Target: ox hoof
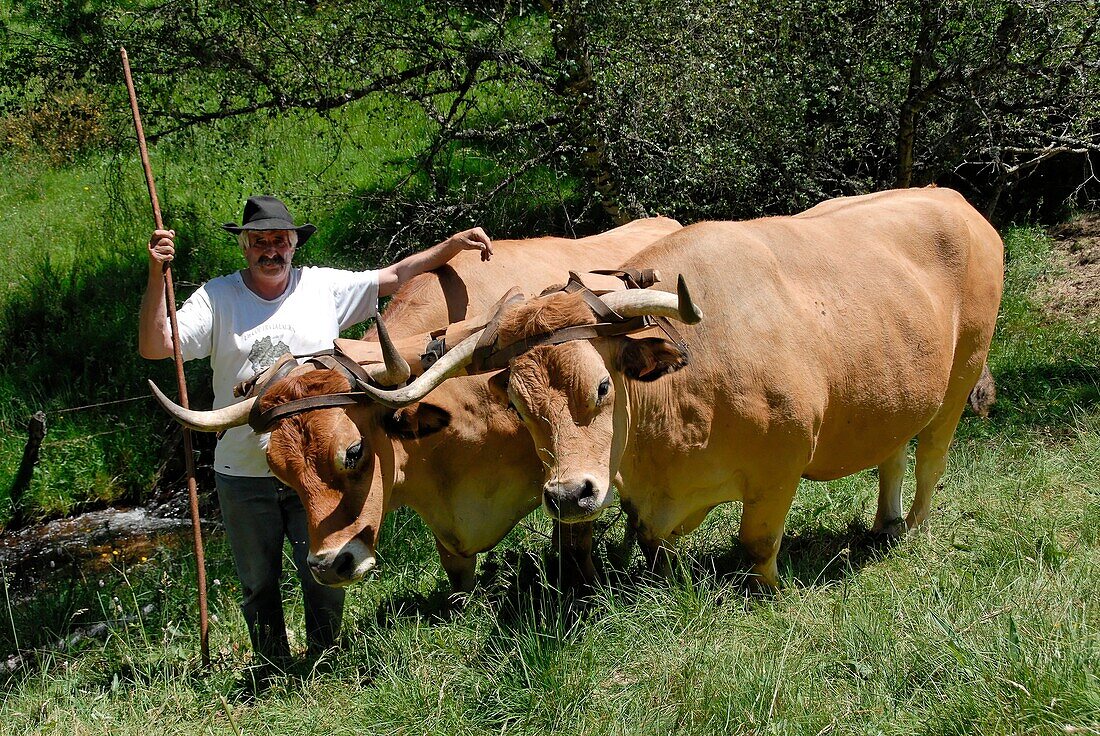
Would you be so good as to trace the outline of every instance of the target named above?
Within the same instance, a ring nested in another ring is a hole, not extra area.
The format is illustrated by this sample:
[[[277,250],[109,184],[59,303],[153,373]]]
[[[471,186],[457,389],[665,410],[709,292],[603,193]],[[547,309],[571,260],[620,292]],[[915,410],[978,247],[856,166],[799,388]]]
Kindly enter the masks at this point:
[[[778,592],[778,586],[768,582],[765,578],[758,574],[754,573],[749,573],[746,578],[745,583],[745,592],[747,597],[752,598],[773,598]]]
[[[908,529],[907,524],[905,519],[900,517],[875,526],[870,530],[869,534],[872,545],[889,547],[896,544],[906,537]]]
[[[593,564],[589,561],[587,565],[564,567],[558,577],[558,584],[562,591],[585,595],[592,591],[597,580],[598,574]]]

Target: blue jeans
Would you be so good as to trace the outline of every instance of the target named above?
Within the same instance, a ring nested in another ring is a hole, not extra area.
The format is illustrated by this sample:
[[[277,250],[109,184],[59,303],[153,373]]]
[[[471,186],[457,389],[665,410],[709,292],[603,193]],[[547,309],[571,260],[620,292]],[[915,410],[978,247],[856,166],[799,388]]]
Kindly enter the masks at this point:
[[[307,566],[309,543],[305,511],[296,493],[273,477],[246,477],[225,475],[215,472],[215,480],[224,524],[243,591],[241,607],[255,652],[273,662],[286,661],[290,656],[280,590],[284,536],[291,542],[292,554],[303,589],[307,643],[310,654],[317,654],[335,644],[339,633],[345,596],[344,590],[317,584]]]

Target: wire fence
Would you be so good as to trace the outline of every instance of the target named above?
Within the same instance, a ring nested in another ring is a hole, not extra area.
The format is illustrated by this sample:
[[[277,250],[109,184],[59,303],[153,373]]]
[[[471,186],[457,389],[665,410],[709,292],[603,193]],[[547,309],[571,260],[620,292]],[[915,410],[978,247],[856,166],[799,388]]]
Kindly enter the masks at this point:
[[[49,413],[56,414],[62,414],[89,409],[98,408],[105,406],[136,402],[137,401],[147,401],[153,397],[150,395],[114,400],[81,406],[55,410]]]
[[[94,438],[126,431],[136,428],[132,425],[126,425],[108,430],[51,441],[42,443],[39,447],[44,448],[60,446],[85,441]]]
[[[6,527],[19,526],[25,521],[21,501],[24,492],[30,487],[35,468],[38,464],[42,448],[52,448],[84,442],[99,437],[135,430],[137,424],[128,424],[66,437],[46,442],[45,440],[49,418],[85,411],[149,400],[153,397],[148,395],[111,400],[52,410],[47,412],[40,410],[31,415],[25,426],[27,437],[21,461],[9,490],[8,499],[11,517]]]
[[[41,412],[47,419],[52,415],[61,415],[109,406],[133,403],[140,401],[148,401],[153,396],[142,396],[106,401],[90,404],[53,410],[49,412]],[[40,448],[54,447],[79,442],[98,437],[123,432],[134,429],[136,425],[125,425],[102,431],[89,433],[41,443]]]

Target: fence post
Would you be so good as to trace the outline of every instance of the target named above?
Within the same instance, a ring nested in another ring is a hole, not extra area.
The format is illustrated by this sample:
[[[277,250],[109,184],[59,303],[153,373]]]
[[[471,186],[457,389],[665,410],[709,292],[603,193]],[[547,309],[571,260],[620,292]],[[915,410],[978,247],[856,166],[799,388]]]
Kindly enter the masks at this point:
[[[23,520],[21,497],[24,491],[29,487],[32,477],[34,468],[37,463],[39,455],[39,449],[46,432],[46,417],[44,412],[38,411],[30,419],[27,426],[28,440],[24,450],[22,461],[11,488],[9,500],[11,506],[12,516],[8,527],[15,527],[21,525]]]

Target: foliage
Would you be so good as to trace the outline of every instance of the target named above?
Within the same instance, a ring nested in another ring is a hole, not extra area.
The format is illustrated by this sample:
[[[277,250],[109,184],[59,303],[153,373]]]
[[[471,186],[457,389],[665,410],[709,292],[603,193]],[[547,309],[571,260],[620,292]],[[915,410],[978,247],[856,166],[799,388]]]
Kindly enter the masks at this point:
[[[10,115],[0,119],[0,140],[13,150],[29,157],[33,152],[43,154],[50,164],[57,166],[72,162],[82,153],[102,146],[107,141],[101,106],[102,102],[95,94],[79,88],[64,88],[51,94],[37,106],[21,115]]]
[[[861,0],[789,1],[777,3],[673,3],[654,0],[643,3],[591,3],[589,50],[593,63],[597,101],[589,105],[618,181],[633,208],[688,213],[685,217],[749,217],[762,212],[791,212],[830,196],[878,190],[902,179],[898,151],[905,133],[915,137],[916,157],[900,185],[945,181],[966,187],[972,199],[992,212],[1003,189],[1019,183],[1045,160],[1059,154],[1081,161],[1096,145],[1098,46],[1095,36],[1096,16],[1082,3],[898,3]],[[1057,205],[1091,176],[1069,173],[1059,195],[1047,189],[1048,205]]]
[[[902,4],[877,0],[783,0],[779,3],[558,0],[532,4],[429,2],[333,3],[299,0],[223,2],[204,0],[192,3],[22,3],[6,24],[12,50],[0,58],[0,74],[30,91],[22,96],[0,91],[16,129],[51,110],[52,90],[82,87],[105,97],[105,127],[120,145],[128,131],[117,60],[101,50],[126,44],[133,55],[151,139],[179,138],[222,120],[243,135],[256,119],[308,108],[339,124],[345,106],[369,98],[381,106],[411,102],[424,112],[423,137],[411,157],[411,171],[374,194],[405,212],[404,229],[421,237],[455,215],[482,220],[500,198],[532,191],[528,173],[558,179],[570,174],[588,183],[579,217],[594,224],[655,211],[691,220],[796,211],[827,196],[947,179],[970,188],[972,197],[1011,218],[1038,206],[1055,207],[1092,179],[1091,155],[1100,152],[1096,122],[1100,43],[1095,2],[1034,0],[936,1]],[[1068,183],[1057,190],[1005,198],[1004,194],[1054,166]],[[421,202],[415,212],[400,203]]]

